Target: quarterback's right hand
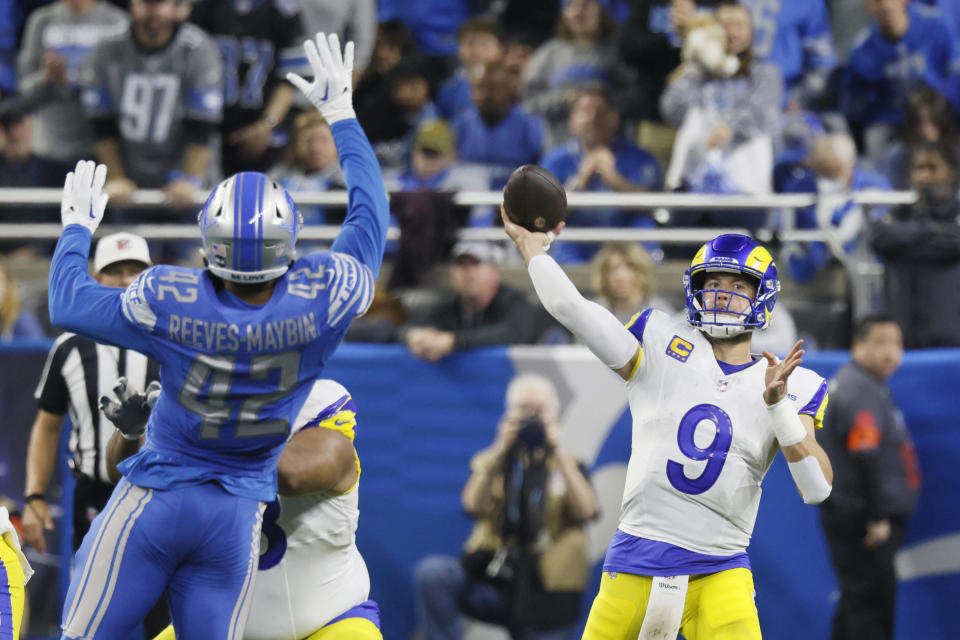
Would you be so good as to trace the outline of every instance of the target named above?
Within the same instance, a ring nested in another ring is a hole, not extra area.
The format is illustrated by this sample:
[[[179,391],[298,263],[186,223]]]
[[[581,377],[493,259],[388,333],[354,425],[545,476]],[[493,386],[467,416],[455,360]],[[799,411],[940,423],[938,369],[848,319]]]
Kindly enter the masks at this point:
[[[156,381],[151,382],[143,393],[135,393],[127,385],[127,380],[122,376],[116,381],[113,391],[116,396],[116,400],[106,395],[101,396],[99,402],[100,408],[106,416],[116,427],[124,438],[130,440],[139,439],[145,431],[148,419],[153,407],[160,393],[160,384]]]
[[[82,160],[77,163],[75,170],[67,174],[61,201],[61,211],[62,225],[65,227],[76,224],[86,227],[91,233],[95,232],[103,216],[108,197],[103,191],[106,178],[107,169],[105,165],[89,161]]]
[[[337,34],[327,35],[320,31],[313,40],[304,41],[305,53],[310,63],[314,78],[311,83],[295,73],[288,73],[286,77],[288,81],[300,90],[320,112],[329,124],[342,120],[356,117],[352,104],[352,79],[354,60],[354,45],[352,41],[346,42],[342,56]]]

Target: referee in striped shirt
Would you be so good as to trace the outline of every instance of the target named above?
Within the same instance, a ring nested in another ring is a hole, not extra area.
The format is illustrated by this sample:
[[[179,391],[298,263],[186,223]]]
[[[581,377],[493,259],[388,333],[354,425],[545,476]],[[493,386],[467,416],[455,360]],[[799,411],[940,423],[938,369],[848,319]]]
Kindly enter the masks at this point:
[[[25,542],[41,552],[46,552],[45,532],[54,528],[45,492],[56,462],[64,416],[69,412],[72,426],[69,442],[70,465],[77,482],[74,497],[73,547],[75,552],[94,518],[105,505],[113,489],[106,463],[106,447],[115,428],[99,409],[98,398],[109,393],[118,377],[125,376],[133,389],[143,390],[151,380],[158,380],[159,366],[138,352],[111,346],[105,346],[71,333],[64,333],[55,342],[49,353],[35,396],[38,401],[38,411],[32,430],[27,453],[25,505],[22,522]],[[126,288],[144,269],[152,265],[147,244],[143,238],[129,233],[118,233],[102,238],[97,245],[93,265],[96,279],[105,286]]]

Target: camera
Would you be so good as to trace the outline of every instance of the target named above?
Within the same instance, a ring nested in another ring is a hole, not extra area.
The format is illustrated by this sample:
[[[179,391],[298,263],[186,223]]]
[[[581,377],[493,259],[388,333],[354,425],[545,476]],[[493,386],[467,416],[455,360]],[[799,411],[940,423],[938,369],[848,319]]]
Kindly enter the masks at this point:
[[[519,445],[529,451],[532,451],[543,446],[545,442],[545,427],[543,422],[539,416],[535,415],[531,415],[524,418],[520,421],[520,428],[517,435],[517,441]]]

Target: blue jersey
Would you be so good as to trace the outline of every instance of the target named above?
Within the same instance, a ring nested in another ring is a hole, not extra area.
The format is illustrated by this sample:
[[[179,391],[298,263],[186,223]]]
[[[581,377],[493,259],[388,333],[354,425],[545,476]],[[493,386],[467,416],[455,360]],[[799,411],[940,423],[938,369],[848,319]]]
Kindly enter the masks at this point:
[[[936,11],[925,7],[909,5],[909,27],[898,42],[889,42],[875,25],[858,37],[850,54],[840,99],[841,109],[852,124],[865,126],[878,123],[897,124],[902,120],[907,94],[925,84],[940,92],[957,108],[958,79],[960,75],[960,55],[947,27]]]
[[[545,124],[542,119],[525,111],[521,106],[515,104],[506,117],[495,125],[488,127],[475,106],[462,112],[451,123],[457,142],[458,159],[462,162],[478,163],[486,166],[490,173],[490,188],[495,190],[502,189],[515,167],[528,163],[536,163],[543,151]]]
[[[785,85],[789,89],[800,83],[804,75],[811,71],[828,72],[838,64],[834,53],[829,19],[824,0],[745,0],[741,3],[748,7],[752,16],[754,32],[754,54],[757,59],[772,63],[780,69]]]
[[[352,318],[364,312],[372,300],[375,276],[380,266],[388,221],[388,204],[376,159],[355,119],[331,125],[351,195],[347,217],[331,250],[297,259],[276,283],[271,299],[261,307],[248,304],[221,288],[208,271],[159,265],[146,271],[125,291],[100,286],[86,274],[90,235],[81,225],[67,226],[58,244],[50,271],[50,307],[53,323],[89,338],[141,351],[161,363],[162,393],[149,421],[146,445],[119,467],[132,484],[149,488],[168,489],[214,481],[233,494],[269,502],[276,494],[275,464],[292,421],[323,366],[341,340]]]

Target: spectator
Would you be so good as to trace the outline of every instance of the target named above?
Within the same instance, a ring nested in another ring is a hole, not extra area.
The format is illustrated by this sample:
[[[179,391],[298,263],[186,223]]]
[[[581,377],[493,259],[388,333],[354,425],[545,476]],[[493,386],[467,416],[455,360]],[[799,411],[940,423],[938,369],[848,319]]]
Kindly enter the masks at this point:
[[[354,95],[355,106],[360,122],[372,123],[383,113],[379,110],[385,93],[389,93],[389,73],[401,60],[415,52],[413,37],[408,28],[398,20],[391,20],[379,24],[370,63],[357,80]]]
[[[889,640],[893,639],[897,578],[894,563],[895,556],[904,539],[905,524],[916,504],[920,475],[913,446],[901,412],[894,404],[887,380],[900,367],[903,351],[901,328],[891,316],[871,315],[860,319],[855,326],[851,351],[852,361],[843,366],[830,383],[830,403],[817,438],[829,456],[835,472],[831,497],[821,504],[820,514],[841,592],[833,620],[831,639],[836,640],[863,638]]]
[[[822,136],[815,141],[809,157],[801,168],[783,182],[782,193],[817,193],[819,197],[816,205],[796,211],[794,227],[798,229],[820,229],[831,233],[830,242],[789,243],[783,249],[788,269],[794,280],[803,283],[810,281],[831,262],[833,255],[864,258],[863,232],[869,217],[875,218],[884,216],[887,210],[881,206],[867,212],[852,200],[852,193],[864,190],[891,190],[890,184],[883,175],[865,168],[858,162],[855,144],[848,135],[836,133]]]
[[[918,192],[918,201],[892,210],[884,219],[873,222],[870,227],[870,244],[885,263],[885,290],[888,307],[903,330],[907,348],[922,348],[960,346],[960,336],[956,329],[956,319],[960,313],[960,304],[955,296],[946,295],[960,276],[960,202],[957,198],[958,178],[956,149],[933,143],[924,142],[913,148],[911,154],[911,186]],[[931,313],[928,303],[931,299],[937,301],[936,311]]]
[[[591,264],[591,276],[596,302],[611,312],[620,321],[625,324],[636,314],[648,308],[654,308],[671,315],[676,314],[676,308],[663,298],[656,295],[657,283],[654,261],[648,252],[638,245],[624,242],[613,242],[605,245],[596,255]]]
[[[402,171],[385,172],[384,179],[388,190],[405,192],[427,190],[450,192],[488,190],[489,178],[485,169],[478,165],[461,164],[457,163],[456,144],[453,132],[444,120],[435,119],[424,121],[417,130],[413,145],[409,167]],[[471,209],[469,225],[487,227],[493,224],[493,209],[488,206],[476,206]]]
[[[504,41],[521,40],[530,43],[534,49],[555,35],[561,7],[557,0],[473,0],[472,6],[494,19],[503,27]]]
[[[662,188],[663,174],[659,164],[651,154],[624,139],[619,132],[621,118],[607,92],[599,87],[579,90],[572,102],[569,120],[569,128],[573,137],[564,144],[547,152],[539,164],[554,173],[568,191],[619,192],[657,191]],[[655,222],[649,214],[621,209],[594,209],[569,211],[566,221],[569,227],[598,226],[621,227],[655,227]],[[597,250],[596,245],[557,242],[554,246],[553,256],[559,261],[588,261]],[[655,244],[647,248],[659,252]]]
[[[633,3],[626,23],[619,29],[618,42],[618,55],[637,78],[638,92],[642,99],[637,104],[637,112],[625,114],[646,121],[660,121],[659,102],[669,74],[681,64],[681,46],[689,23],[698,10],[711,10],[721,0],[701,0],[695,3],[691,0],[640,0]]]
[[[771,63],[777,67],[785,85],[784,98],[791,108],[811,108],[813,102],[827,90],[830,77],[837,65],[830,22],[825,0],[794,0],[773,4],[766,0],[743,0],[742,4],[747,7],[751,14],[754,28],[753,53],[757,60]]]
[[[461,161],[483,164],[489,169],[491,182],[490,188],[496,190],[501,189],[514,169],[519,165],[536,162],[543,152],[544,124],[541,119],[529,113],[517,103],[518,89],[515,76],[510,73],[502,62],[494,62],[481,66],[471,78],[473,105],[454,119],[452,125],[457,141],[458,155]]]
[[[284,141],[283,126],[294,100],[295,90],[285,79],[286,73],[302,66],[296,60],[303,57],[302,48],[304,33],[297,4],[286,0],[269,0],[258,2],[223,2],[219,0],[194,0],[190,20],[213,37],[223,59],[223,117],[220,128],[222,173],[228,176],[241,171],[267,171],[279,158]]]
[[[598,514],[597,498],[584,465],[564,449],[558,417],[560,407],[556,389],[550,381],[538,374],[523,374],[513,378],[506,392],[506,409],[492,445],[474,456],[470,464],[471,474],[462,493],[462,508],[477,521],[460,557],[427,556],[415,568],[415,587],[425,640],[459,640],[461,613],[506,628],[514,639],[572,638],[589,572],[589,562],[585,524]]]
[[[29,339],[37,339],[46,337],[43,328],[39,320],[32,311],[20,307],[20,298],[16,283],[10,273],[7,261],[0,255],[0,343],[20,338]]]
[[[0,186],[19,187],[57,187],[62,184],[64,175],[60,170],[56,161],[40,157],[34,152],[33,141],[33,134],[35,119],[28,111],[24,100],[14,97],[0,101],[0,147],[2,154],[0,161]]]
[[[131,26],[124,34],[102,40],[94,50],[84,73],[83,104],[93,126],[98,158],[107,166],[109,177],[105,189],[115,207],[129,203],[138,188],[163,188],[171,204],[180,208],[193,204],[207,172],[213,137],[221,121],[223,100],[221,59],[214,42],[200,28],[190,24],[177,25],[184,0],[130,0]]]
[[[691,42],[690,61],[681,66],[661,97],[661,112],[668,123],[680,126],[666,180],[666,188],[673,189],[684,183],[694,192],[763,194],[771,191],[773,140],[779,133],[780,106],[783,84],[776,66],[753,59],[751,18],[746,8],[735,4],[721,4],[716,11],[716,20],[724,27],[726,55],[736,57],[737,68],[731,75],[727,61],[720,65],[708,65],[706,56],[696,51]],[[710,25],[701,21],[702,29],[711,29]]]
[[[469,17],[470,3],[466,0],[420,0],[414,3],[407,0],[378,0],[379,21],[399,20],[406,24],[414,36],[420,50],[430,56],[440,58],[456,56],[457,51],[456,37],[458,28]]]
[[[291,133],[291,141],[287,148],[284,162],[273,169],[269,174],[270,178],[289,191],[325,191],[346,189],[337,150],[330,127],[319,112],[311,111],[299,115],[295,118]],[[326,207],[317,205],[308,205],[299,207],[305,223],[311,225],[331,224]]]
[[[538,43],[534,36],[528,33],[520,32],[513,32],[505,35],[502,42],[503,52],[503,62],[506,67],[515,77],[521,78],[525,75],[526,69],[536,52]]]
[[[460,242],[452,250],[453,263],[450,269],[452,291],[424,313],[422,318],[412,320],[401,336],[414,356],[431,361],[440,360],[454,351],[486,346],[530,343],[534,336],[534,309],[520,292],[500,282],[500,248],[485,242]]]
[[[366,116],[370,119],[363,125],[374,148],[381,165],[387,168],[395,168],[403,166],[408,162],[415,132],[421,123],[437,118],[437,110],[431,99],[429,75],[425,59],[421,56],[409,56],[396,65],[390,72],[387,82],[389,91],[381,95],[381,99]]]
[[[499,60],[503,57],[504,51],[500,36],[500,29],[495,21],[483,18],[473,18],[463,23],[458,32],[458,47],[457,51],[459,66],[452,77],[441,84],[437,93],[436,103],[439,115],[449,120],[472,105],[469,75],[467,70],[476,65],[481,65]]]
[[[342,42],[353,41],[355,46],[354,79],[355,84],[371,61],[377,29],[376,0],[353,0],[347,3],[340,0],[300,0],[300,6],[305,33],[309,35],[321,32],[338,34]]]
[[[618,61],[614,37],[615,26],[610,16],[598,0],[563,0],[560,20],[556,37],[541,45],[525,68],[523,79],[523,104],[528,111],[545,119],[549,126],[548,146],[560,144],[568,138],[569,97],[573,90],[597,83],[603,84],[622,100],[621,108],[630,102],[628,89],[632,86],[629,71]]]
[[[879,164],[880,170],[897,190],[909,189],[910,171],[908,149],[922,142],[937,142],[942,140],[944,145],[956,149],[960,148],[960,137],[958,133],[956,119],[949,103],[942,94],[928,87],[922,87],[907,97],[904,120],[900,128],[899,140],[884,148]]]
[[[34,113],[33,147],[37,156],[52,163],[51,173],[56,176],[56,183],[62,182],[62,176],[74,167],[78,160],[90,157],[93,151],[93,134],[75,94],[79,87],[81,69],[96,44],[103,38],[117,35],[126,29],[129,19],[124,12],[103,0],[61,0],[34,11],[28,18],[22,47],[18,56],[19,92],[29,103]]]
[[[893,127],[903,120],[907,97],[910,92],[925,84],[944,95],[956,110],[958,106],[957,91],[952,85],[956,83],[960,69],[960,55],[947,27],[933,10],[902,0],[865,0],[866,6],[877,22],[868,31],[863,33],[851,52],[847,65],[840,96],[840,106],[855,133],[864,137],[864,147],[871,156],[886,144]]]

